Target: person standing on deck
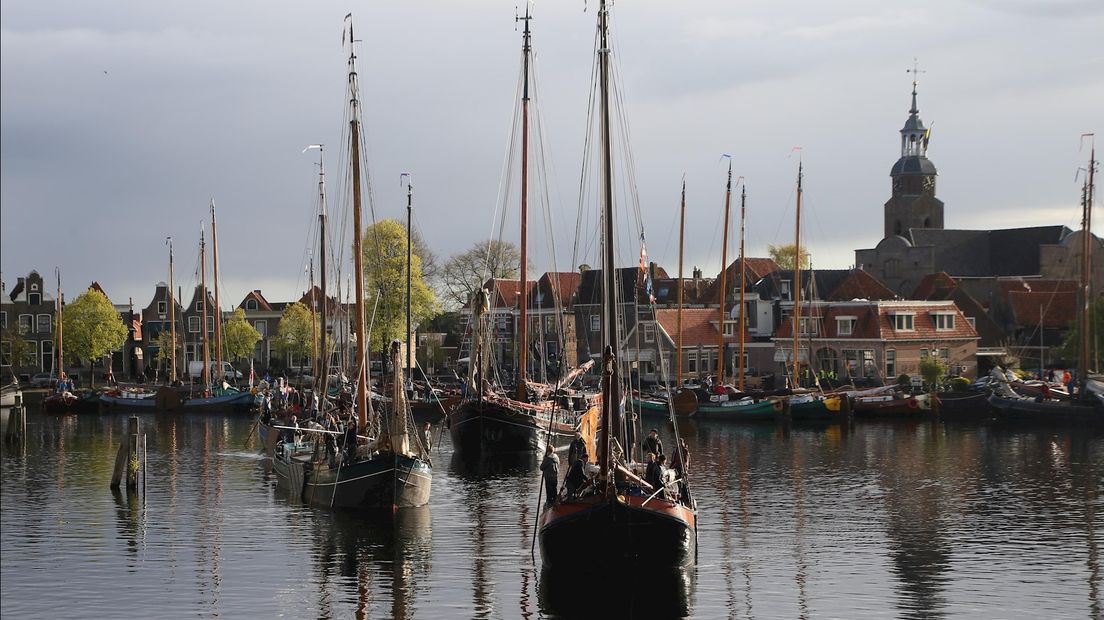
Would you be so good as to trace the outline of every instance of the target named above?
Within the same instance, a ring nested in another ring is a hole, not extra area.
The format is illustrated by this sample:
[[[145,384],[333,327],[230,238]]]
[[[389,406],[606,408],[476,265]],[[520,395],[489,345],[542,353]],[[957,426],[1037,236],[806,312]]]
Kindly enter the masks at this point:
[[[653,452],[647,452],[647,459],[648,463],[645,473],[645,481],[655,489],[659,489],[662,485],[662,468],[655,453]]]
[[[545,455],[540,467],[545,485],[546,501],[546,505],[553,505],[556,501],[558,482],[558,475],[559,461],[557,456],[555,455],[553,446],[550,444],[546,446]]]
[[[422,438],[425,452],[427,456],[430,451],[432,443],[432,434],[431,423],[427,421],[423,424],[422,431]]]
[[[587,454],[583,452],[579,457],[571,466],[565,480],[568,498],[574,498],[586,483],[587,479],[585,468],[588,458]]]
[[[568,455],[569,469],[581,456],[588,457],[588,449],[580,431],[576,431],[575,437],[570,445]]]
[[[658,456],[663,454],[663,448],[662,443],[658,436],[658,429],[652,428],[648,437],[643,441],[642,448],[645,453],[651,453]]]

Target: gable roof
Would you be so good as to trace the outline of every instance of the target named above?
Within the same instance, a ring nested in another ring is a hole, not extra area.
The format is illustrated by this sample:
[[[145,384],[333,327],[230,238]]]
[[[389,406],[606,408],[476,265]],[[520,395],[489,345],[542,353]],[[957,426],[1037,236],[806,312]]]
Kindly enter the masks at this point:
[[[897,295],[865,270],[856,269],[827,269],[801,270],[801,277],[803,298],[811,300],[844,301],[856,299],[879,300],[893,300]],[[781,295],[781,281],[793,281],[794,272],[790,270],[776,270],[755,285],[756,292],[766,299],[778,299]]]
[[[1007,298],[1012,314],[1012,319],[1017,326],[1039,326],[1047,328],[1066,328],[1077,318],[1077,293],[1073,291],[1041,292],[1021,291],[1013,291],[1008,293]]]
[[[935,342],[952,339],[977,338],[977,332],[953,302],[893,301],[863,303],[830,303],[811,308],[810,316],[819,317],[817,338],[859,338],[889,340],[929,340]],[[952,312],[955,316],[953,330],[936,330],[934,314]],[[893,320],[893,314],[913,314],[913,330],[895,330]],[[839,335],[837,318],[856,317],[851,335]],[[773,338],[792,338],[792,321],[781,321]]]
[[[274,310],[272,306],[263,295],[260,289],[256,289],[249,292],[236,307],[243,310],[246,310],[246,303],[251,299],[257,302],[257,310],[266,311],[272,311]]]
[[[545,272],[537,281],[535,285],[530,286],[528,302],[530,308],[554,308],[557,302],[565,309],[572,306],[581,278],[581,274],[574,272]]]
[[[749,289],[769,274],[782,270],[780,266],[771,258],[755,257],[744,257],[744,270],[745,280]],[[734,291],[739,285],[740,267],[740,259],[736,258],[725,270],[726,287]],[[717,303],[718,295],[718,290],[720,286],[720,274],[718,274],[700,295],[698,299],[703,303]]]
[[[707,347],[716,347],[720,336],[718,328],[718,310],[714,308],[684,308],[682,312],[682,328],[683,348],[700,346]],[[657,321],[673,343],[677,343],[678,325],[678,309],[663,308],[655,310],[655,317]],[[727,343],[737,341],[737,334],[725,338]],[[745,332],[745,339],[749,342],[753,340],[749,333]]]

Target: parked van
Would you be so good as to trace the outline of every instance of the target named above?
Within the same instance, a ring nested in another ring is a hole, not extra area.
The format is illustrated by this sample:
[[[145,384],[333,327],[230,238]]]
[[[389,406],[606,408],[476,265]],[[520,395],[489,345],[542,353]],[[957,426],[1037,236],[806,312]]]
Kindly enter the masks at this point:
[[[243,374],[235,369],[230,363],[224,361],[222,373],[217,373],[216,362],[210,362],[209,367],[214,378],[219,379],[225,377],[231,380],[243,379]],[[201,379],[203,375],[203,361],[192,361],[188,363],[187,375],[194,383],[196,379]]]

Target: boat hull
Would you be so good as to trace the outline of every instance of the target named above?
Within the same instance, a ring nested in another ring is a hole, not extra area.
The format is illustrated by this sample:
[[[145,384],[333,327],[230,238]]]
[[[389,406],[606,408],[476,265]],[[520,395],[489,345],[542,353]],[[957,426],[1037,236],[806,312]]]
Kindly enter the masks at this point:
[[[464,453],[516,453],[535,452],[542,453],[550,440],[554,446],[566,446],[572,439],[581,422],[589,416],[596,420],[597,410],[593,405],[585,412],[577,412],[549,406],[538,412],[536,407],[524,409],[506,402],[484,400],[464,402],[458,405],[449,416],[448,421],[454,448]]]
[[[638,495],[619,495],[609,499],[599,496],[586,497],[558,504],[546,509],[540,517],[539,539],[543,564],[547,567],[559,569],[578,565],[580,561],[592,566],[595,562],[616,565],[657,568],[689,566],[696,560],[696,516],[692,510],[675,502]]]
[[[346,510],[374,512],[380,510],[423,506],[428,503],[431,490],[432,468],[428,462],[418,458],[392,453],[379,453],[370,458],[332,469],[324,462],[311,462],[310,455],[286,456],[286,452],[274,458],[274,470],[280,483],[286,486],[291,494],[314,506]]]
[[[994,393],[989,396],[988,402],[1002,420],[1048,424],[1060,423],[1061,424],[1076,423],[1099,424],[1104,423],[1104,408],[1091,402],[1067,401],[1052,401],[1023,398],[1009,398]]]
[[[699,403],[695,417],[738,422],[766,422],[773,421],[783,412],[784,404],[781,400],[764,400],[758,402],[743,404],[739,404],[739,401],[728,401],[734,403],[728,405]]]
[[[435,424],[443,420],[454,407],[460,403],[460,397],[450,397],[442,399],[437,399],[426,401],[413,401],[409,403],[410,407],[415,423],[420,425],[428,422]]]
[[[61,415],[98,413],[100,406],[100,399],[98,394],[92,393],[78,395],[70,393],[66,394],[55,394],[46,397],[43,401],[43,411],[50,414]]]
[[[657,416],[664,417],[669,416],[671,408],[666,400],[661,398],[638,398],[632,397],[628,399],[631,407],[647,416]],[[697,396],[690,390],[680,390],[674,397],[673,409],[676,416],[685,417],[693,416],[697,412],[699,405]]]
[[[856,417],[875,418],[881,417],[888,418],[908,418],[925,417],[931,413],[930,407],[925,407],[923,402],[914,396],[909,398],[896,398],[888,400],[873,400],[858,398],[853,401],[852,412]]]
[[[248,391],[220,396],[190,398],[179,405],[178,411],[184,413],[247,413],[252,410],[256,403],[257,396]]]

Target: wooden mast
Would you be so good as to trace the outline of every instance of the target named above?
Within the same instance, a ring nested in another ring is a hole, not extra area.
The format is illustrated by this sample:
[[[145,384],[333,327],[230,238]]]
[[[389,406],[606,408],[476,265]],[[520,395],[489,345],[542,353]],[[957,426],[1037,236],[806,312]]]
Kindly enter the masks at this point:
[[[686,199],[686,183],[683,179],[680,206],[680,233],[679,242],[678,289],[676,323],[676,388],[681,387],[683,378],[682,371],[682,352],[683,344],[682,321],[682,314],[684,299],[684,276],[683,272],[684,252],[685,215]]]
[[[727,257],[732,181],[732,166],[731,157],[729,159],[725,197],[724,215],[721,270],[718,294],[718,317],[719,321],[718,328],[719,332],[717,366],[717,385],[723,385],[725,377],[725,336],[724,331],[726,315],[725,308],[727,281]]]
[[[617,340],[616,275],[614,244],[613,197],[609,81],[611,51],[608,40],[608,9],[605,0],[600,0],[598,22],[600,43],[598,48],[601,118],[602,195],[603,299],[602,341],[604,356],[604,375],[602,421],[602,443],[597,447],[600,469],[600,480],[603,491],[607,496],[615,491],[610,473],[611,442],[613,430],[621,428],[621,424],[615,421],[620,402],[620,389],[615,350]]]
[[[741,191],[740,238],[740,291],[739,295],[740,311],[740,318],[738,327],[739,337],[738,384],[738,390],[742,393],[745,389],[745,333],[746,317],[745,290],[746,286],[745,247],[746,194],[746,181]]]
[[[209,340],[207,325],[208,313],[206,275],[206,248],[204,232],[201,227],[200,253],[201,287],[201,304],[202,310],[201,317],[202,325],[201,330],[202,336],[203,358],[203,373],[206,389],[210,391],[210,373]]]
[[[1084,380],[1090,368],[1090,355],[1092,316],[1091,273],[1092,263],[1091,215],[1094,198],[1094,174],[1096,165],[1094,144],[1091,150],[1090,159],[1087,174],[1087,186],[1085,190],[1083,202],[1081,287],[1083,300],[1082,317],[1080,328],[1079,377],[1082,386],[1086,385]]]
[[[407,210],[406,277],[406,332],[405,336],[406,356],[405,363],[412,380],[414,376],[412,360],[412,341],[411,336],[412,332],[411,315],[412,275],[412,183],[408,174],[407,177]]]
[[[326,205],[323,145],[319,145],[320,154],[319,169],[319,231],[321,282],[320,286],[321,298],[321,315],[319,345],[320,353],[318,370],[320,390],[319,410],[324,412],[328,392],[329,358],[329,352],[327,340],[327,327],[329,320],[328,312],[327,267]]]
[[[212,228],[212,243],[215,311],[214,316],[214,332],[216,365],[220,387],[225,374],[223,364],[223,359],[221,325],[222,320],[221,311],[219,285],[219,259],[215,211],[215,206],[212,198],[210,205]]]
[[[525,16],[519,19],[524,20],[523,41],[523,67],[522,116],[520,210],[520,244],[519,279],[520,283],[519,300],[519,329],[516,347],[518,351],[518,379],[516,389],[516,396],[519,401],[527,401],[526,383],[528,358],[527,265],[528,168],[529,120],[528,116],[529,96],[529,70],[531,49],[530,40],[530,24],[531,18],[527,2]]]
[[[174,255],[173,251],[172,238],[168,236],[167,240],[169,247],[169,280],[167,292],[167,298],[169,309],[170,335],[172,350],[171,354],[169,375],[170,383],[175,383],[177,379],[176,325],[175,308],[174,277]]]
[[[794,299],[792,344],[792,388],[799,387],[799,374],[800,364],[798,356],[799,350],[800,319],[801,311],[801,259],[800,222],[802,199],[803,162],[799,161],[799,167],[796,198],[795,239],[794,266],[794,281],[793,285]]]
[[[56,268],[57,286],[56,306],[57,340],[56,362],[57,366],[56,378],[60,380],[64,372],[63,322],[63,306],[64,304],[60,281],[60,268]]]
[[[349,59],[349,85],[351,97],[350,139],[351,143],[351,169],[353,197],[353,245],[354,263],[357,354],[357,383],[356,403],[358,414],[358,425],[362,432],[367,428],[368,415],[367,382],[367,358],[365,353],[366,337],[365,322],[362,243],[360,166],[358,89],[356,76],[353,28],[350,18],[349,31],[350,54]]]

